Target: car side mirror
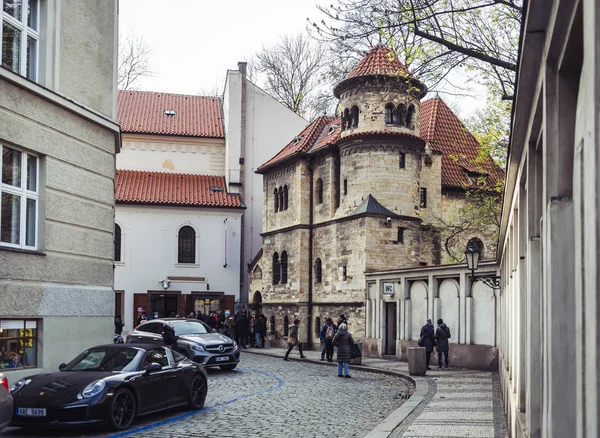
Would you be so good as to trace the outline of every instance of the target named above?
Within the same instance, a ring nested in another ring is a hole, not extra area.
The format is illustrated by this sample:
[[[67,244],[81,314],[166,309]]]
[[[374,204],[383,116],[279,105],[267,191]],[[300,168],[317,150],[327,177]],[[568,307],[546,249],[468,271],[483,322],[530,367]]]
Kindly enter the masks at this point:
[[[67,364],[65,363],[61,363],[58,368],[61,372],[65,367],[66,369]]]
[[[154,372],[158,371],[162,369],[161,365],[157,363],[152,363],[146,368],[145,375],[147,376]]]

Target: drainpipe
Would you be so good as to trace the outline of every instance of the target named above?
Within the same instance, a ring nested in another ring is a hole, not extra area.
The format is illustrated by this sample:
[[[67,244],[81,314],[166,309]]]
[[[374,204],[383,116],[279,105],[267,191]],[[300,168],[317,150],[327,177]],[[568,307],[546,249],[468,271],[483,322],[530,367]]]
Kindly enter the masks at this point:
[[[309,201],[309,237],[308,246],[309,252],[308,287],[308,321],[307,325],[308,337],[308,349],[312,349],[313,343],[312,323],[313,319],[312,317],[313,301],[313,243],[313,196],[314,192],[313,187],[313,177],[314,169],[311,160],[307,160],[309,171],[309,186],[310,190]]]
[[[246,110],[247,96],[247,62],[238,62],[238,69],[241,74],[241,107],[240,128],[241,132],[240,139],[240,156],[239,160],[240,170],[240,180],[239,195],[242,201],[247,205],[245,197],[245,167],[246,145],[246,136],[247,114]],[[245,237],[246,211],[242,214],[240,226],[241,230],[240,241],[240,287],[239,302],[248,302],[248,286],[249,281],[244,281],[246,273],[245,258],[246,247],[247,243]],[[252,204],[250,215],[253,211],[254,207]]]

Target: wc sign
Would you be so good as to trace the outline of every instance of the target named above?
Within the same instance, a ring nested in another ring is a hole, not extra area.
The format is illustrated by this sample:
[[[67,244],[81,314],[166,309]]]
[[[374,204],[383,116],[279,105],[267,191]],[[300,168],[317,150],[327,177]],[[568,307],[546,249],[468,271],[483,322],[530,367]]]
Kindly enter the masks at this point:
[[[383,294],[386,295],[394,295],[394,283],[383,283]]]

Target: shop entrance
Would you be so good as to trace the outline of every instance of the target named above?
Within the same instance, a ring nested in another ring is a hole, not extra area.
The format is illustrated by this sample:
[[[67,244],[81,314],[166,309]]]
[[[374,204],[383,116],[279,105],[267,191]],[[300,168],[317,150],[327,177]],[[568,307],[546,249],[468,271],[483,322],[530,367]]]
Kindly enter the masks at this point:
[[[149,292],[149,306],[149,313],[153,318],[157,317],[160,318],[176,316],[178,312],[178,305],[179,293],[157,292]]]

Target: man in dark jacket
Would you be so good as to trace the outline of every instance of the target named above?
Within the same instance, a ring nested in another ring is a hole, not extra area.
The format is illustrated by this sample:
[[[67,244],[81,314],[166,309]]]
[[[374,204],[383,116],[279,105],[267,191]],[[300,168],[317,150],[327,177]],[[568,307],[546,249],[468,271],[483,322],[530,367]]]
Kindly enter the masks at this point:
[[[449,327],[445,324],[441,318],[437,320],[438,326],[435,333],[436,346],[436,350],[438,359],[438,368],[442,370],[442,352],[445,358],[445,364],[444,369],[448,369],[448,364],[449,344],[448,340],[451,336]]]
[[[255,341],[255,348],[261,348],[265,346],[261,343],[261,342],[264,336],[264,334],[263,334],[266,329],[263,319],[261,314],[255,321],[254,325]]]
[[[426,325],[423,326],[420,333],[420,337],[423,341],[423,345],[426,349],[426,370],[431,370],[430,366],[429,368],[431,355],[433,351],[433,347],[435,346],[435,333],[433,325],[431,319],[426,319]]]
[[[236,331],[238,338],[238,343],[242,349],[246,349],[246,346],[248,342],[249,326],[249,321],[247,317],[247,313],[244,311],[242,311],[236,323]]]

